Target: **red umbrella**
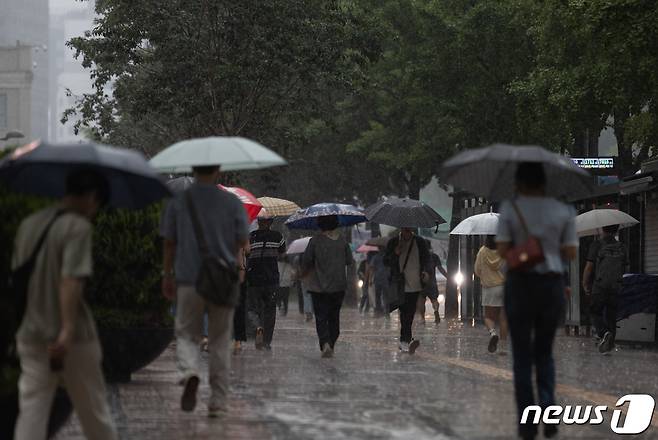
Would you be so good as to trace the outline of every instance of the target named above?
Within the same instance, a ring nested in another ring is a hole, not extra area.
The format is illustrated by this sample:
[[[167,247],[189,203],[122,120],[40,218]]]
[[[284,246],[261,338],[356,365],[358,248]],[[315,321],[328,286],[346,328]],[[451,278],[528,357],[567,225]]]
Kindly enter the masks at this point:
[[[250,222],[256,219],[257,215],[262,210],[262,205],[255,196],[246,190],[238,187],[226,187],[222,185],[216,185],[221,189],[230,192],[239,198],[245,208]]]

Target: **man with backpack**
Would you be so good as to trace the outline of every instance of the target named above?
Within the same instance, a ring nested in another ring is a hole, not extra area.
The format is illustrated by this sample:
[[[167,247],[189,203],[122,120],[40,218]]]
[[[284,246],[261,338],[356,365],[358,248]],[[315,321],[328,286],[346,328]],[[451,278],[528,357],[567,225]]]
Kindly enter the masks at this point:
[[[586,295],[592,295],[590,309],[593,321],[600,341],[598,346],[599,352],[605,354],[610,352],[614,346],[616,327],[617,295],[621,288],[623,276],[628,264],[628,257],[625,247],[615,237],[620,225],[602,227],[603,233],[600,239],[592,244],[588,253],[582,281],[584,290]]]

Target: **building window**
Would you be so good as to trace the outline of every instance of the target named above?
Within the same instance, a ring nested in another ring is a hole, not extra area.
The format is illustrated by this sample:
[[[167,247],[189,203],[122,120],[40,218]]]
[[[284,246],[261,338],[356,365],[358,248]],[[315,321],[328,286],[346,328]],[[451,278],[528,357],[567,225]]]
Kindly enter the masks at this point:
[[[8,122],[7,109],[7,95],[5,94],[0,94],[0,129],[4,129],[8,128],[7,126]]]

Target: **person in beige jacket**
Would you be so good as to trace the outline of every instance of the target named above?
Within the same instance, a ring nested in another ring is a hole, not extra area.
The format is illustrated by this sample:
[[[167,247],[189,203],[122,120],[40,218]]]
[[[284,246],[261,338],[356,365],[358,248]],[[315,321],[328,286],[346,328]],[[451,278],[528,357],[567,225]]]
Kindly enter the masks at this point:
[[[501,258],[496,249],[495,236],[490,235],[486,237],[485,245],[480,248],[476,258],[474,272],[480,278],[482,287],[482,305],[484,306],[485,324],[490,333],[490,337],[488,347],[488,351],[492,353],[497,352],[499,340],[502,344],[498,351],[501,355],[506,354],[507,324],[503,307],[504,301],[504,276],[501,270],[504,260]],[[500,336],[496,331],[496,324],[498,323],[500,330]]]

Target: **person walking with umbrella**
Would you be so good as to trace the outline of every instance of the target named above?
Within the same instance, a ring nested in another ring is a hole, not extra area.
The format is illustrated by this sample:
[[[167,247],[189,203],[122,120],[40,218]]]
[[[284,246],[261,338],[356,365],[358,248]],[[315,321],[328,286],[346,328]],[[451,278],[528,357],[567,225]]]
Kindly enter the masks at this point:
[[[88,439],[113,440],[118,438],[106,399],[105,383],[101,368],[101,350],[93,318],[83,296],[85,282],[92,274],[92,221],[98,211],[108,200],[110,192],[107,180],[91,168],[81,168],[71,172],[66,180],[66,195],[59,205],[41,210],[26,218],[20,225],[15,241],[13,259],[14,270],[25,263],[33,252],[37,252],[27,295],[27,308],[16,337],[22,372],[19,381],[19,396],[20,408],[14,438],[18,440],[45,439],[50,407],[58,382],[62,379]]]
[[[399,347],[402,352],[413,354],[421,343],[412,337],[412,328],[418,300],[426,284],[430,281],[431,257],[427,243],[423,238],[417,236],[413,228],[402,227],[398,236],[389,240],[384,257],[384,262],[389,268],[394,278],[402,276],[404,280],[403,293],[403,299],[399,306],[400,323],[401,327]]]
[[[351,249],[342,237],[338,229],[339,221],[336,215],[317,217],[317,225],[322,232],[311,239],[302,257],[302,267],[305,283],[311,296],[315,316],[318,339],[323,358],[333,357],[336,342],[340,333],[340,311],[347,287],[346,267],[354,264]]]
[[[501,271],[504,261],[498,253],[494,235],[488,235],[485,240],[485,244],[479,249],[474,266],[474,274],[480,278],[482,289],[482,304],[484,308],[485,320],[485,324],[489,332],[490,337],[487,350],[491,353],[497,352],[499,340],[501,345],[499,352],[501,354],[506,354],[507,329],[507,323],[503,307],[504,301],[504,277]],[[496,331],[496,324],[498,324],[500,329],[500,336]]]
[[[571,207],[555,199],[546,196],[546,175],[543,164],[538,162],[523,162],[518,164],[515,176],[518,197],[501,204],[497,240],[498,253],[506,259],[508,266],[507,278],[505,284],[505,308],[508,318],[512,343],[515,392],[519,421],[525,408],[535,404],[532,382],[533,363],[536,369],[539,404],[543,409],[555,404],[555,369],[552,350],[555,333],[565,306],[564,287],[565,262],[575,259],[578,243],[575,226],[575,212]],[[525,439],[535,439],[537,426],[530,424],[519,424],[519,435]],[[544,433],[547,438],[557,435],[557,425],[545,425]]]
[[[628,257],[625,247],[615,237],[619,229],[619,224],[603,226],[601,238],[593,243],[589,248],[583,273],[582,280],[583,290],[587,296],[591,295],[591,303],[590,310],[599,340],[598,351],[607,355],[614,347],[616,328],[617,297],[621,289],[623,276],[628,266]]]
[[[276,320],[277,291],[279,287],[279,278],[278,260],[286,251],[285,239],[280,232],[272,230],[273,219],[263,208],[258,216],[258,229],[252,232],[249,239],[250,247],[247,263],[248,303],[248,317],[256,329],[255,345],[257,350],[265,349],[270,351]]]
[[[196,408],[198,387],[200,383],[200,343],[204,314],[208,311],[209,363],[209,380],[211,392],[208,410],[208,417],[220,417],[228,412],[227,400],[230,365],[231,332],[233,325],[234,307],[228,304],[218,304],[203,296],[197,288],[197,282],[204,262],[211,258],[220,259],[237,272],[240,264],[240,249],[247,245],[248,226],[245,208],[236,196],[215,186],[220,174],[219,166],[193,166],[194,183],[185,191],[176,195],[168,205],[162,228],[164,243],[163,268],[163,295],[168,299],[177,301],[176,325],[176,356],[184,387],[181,399],[181,409],[189,413]],[[226,291],[239,288],[235,286],[222,286]]]

